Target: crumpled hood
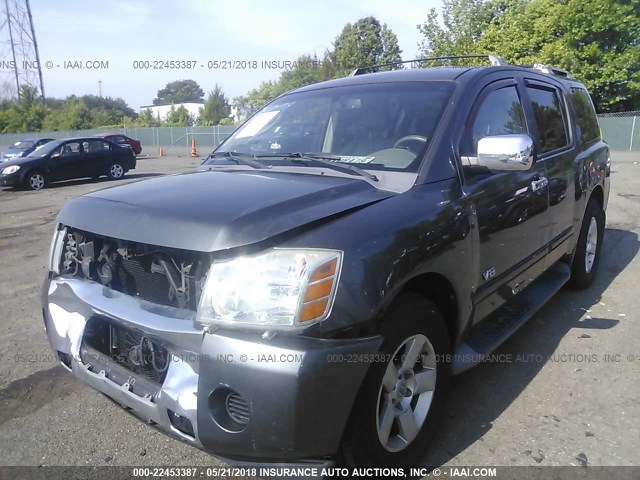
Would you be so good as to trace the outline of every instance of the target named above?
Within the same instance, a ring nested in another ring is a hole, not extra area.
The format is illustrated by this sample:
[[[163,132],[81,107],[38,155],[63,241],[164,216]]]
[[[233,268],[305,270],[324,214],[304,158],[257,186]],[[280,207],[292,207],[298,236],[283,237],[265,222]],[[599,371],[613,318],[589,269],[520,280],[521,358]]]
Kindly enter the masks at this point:
[[[89,193],[67,202],[58,215],[58,221],[65,225],[105,236],[154,245],[206,252],[216,251],[257,243],[298,227],[391,197],[393,193],[379,190],[362,180],[330,176],[252,171],[207,171],[161,177]]]

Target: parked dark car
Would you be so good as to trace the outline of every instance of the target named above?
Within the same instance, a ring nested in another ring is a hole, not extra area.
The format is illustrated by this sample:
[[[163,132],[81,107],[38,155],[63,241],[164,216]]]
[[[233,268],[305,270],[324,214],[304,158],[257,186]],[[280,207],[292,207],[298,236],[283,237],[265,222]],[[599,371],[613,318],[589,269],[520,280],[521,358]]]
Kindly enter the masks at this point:
[[[469,68],[418,68],[369,74],[359,69],[350,77],[307,86],[282,95],[254,115],[215,150],[197,172],[162,177],[90,193],[68,202],[58,214],[42,296],[45,327],[51,346],[64,368],[139,418],[177,439],[234,462],[325,465],[335,460],[352,465],[410,466],[420,464],[439,417],[446,417],[446,392],[451,376],[481,363],[566,284],[582,289],[593,283],[601,255],[610,182],[610,150],[601,138],[593,105],[585,87],[566,72],[549,67],[523,68],[492,57],[493,66]],[[98,419],[86,429],[100,428]]]
[[[18,141],[11,147],[1,152],[0,153],[0,163],[2,163],[13,159],[27,156],[39,147],[53,140],[50,138],[37,138],[35,139],[26,139]]]
[[[23,187],[31,190],[39,190],[49,183],[64,180],[87,177],[97,178],[104,175],[112,179],[122,178],[125,173],[136,167],[136,160],[132,151],[105,140],[92,137],[86,137],[51,141],[35,151],[29,156],[12,160],[4,163],[0,166],[0,186],[6,186]]]
[[[117,144],[123,146],[131,148],[136,155],[139,155],[142,151],[142,147],[140,141],[121,134],[114,134],[105,133],[93,135],[96,137],[102,138],[108,140]]]

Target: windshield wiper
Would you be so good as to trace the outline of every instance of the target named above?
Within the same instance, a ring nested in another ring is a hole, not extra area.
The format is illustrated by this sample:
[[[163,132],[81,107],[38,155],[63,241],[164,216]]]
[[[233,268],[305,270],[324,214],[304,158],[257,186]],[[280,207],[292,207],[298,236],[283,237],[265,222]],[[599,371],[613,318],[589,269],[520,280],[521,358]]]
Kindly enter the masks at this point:
[[[268,167],[256,160],[246,157],[258,158],[252,154],[236,152],[225,151],[223,152],[215,152],[210,155],[209,158],[224,157],[239,164],[246,165],[250,166],[256,169],[263,169]]]
[[[379,181],[378,177],[360,168],[353,165],[346,165],[335,162],[341,162],[341,156],[321,153],[305,153],[295,152],[293,153],[286,153],[265,155],[263,156],[288,158],[295,162],[301,162],[307,165],[314,163],[320,164],[334,170],[352,174],[357,174],[375,182]]]

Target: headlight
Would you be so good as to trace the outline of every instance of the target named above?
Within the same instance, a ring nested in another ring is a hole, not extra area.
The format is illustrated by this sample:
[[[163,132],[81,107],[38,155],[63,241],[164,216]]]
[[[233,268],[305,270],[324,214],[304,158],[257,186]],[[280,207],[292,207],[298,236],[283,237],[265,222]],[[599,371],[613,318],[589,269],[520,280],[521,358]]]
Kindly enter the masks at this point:
[[[330,313],[337,288],[342,260],[342,252],[334,250],[308,249],[279,249],[275,248],[258,255],[213,263],[208,274],[197,315],[197,320],[204,325],[215,324],[288,329],[305,327],[326,319]]]
[[[59,267],[62,255],[62,251],[64,243],[66,232],[66,228],[60,229],[60,225],[56,225],[56,229],[53,236],[50,246],[49,255],[49,271],[59,274]]]
[[[15,173],[16,172],[20,169],[20,166],[16,165],[12,165],[14,166],[7,167],[2,170],[2,174],[6,175]]]

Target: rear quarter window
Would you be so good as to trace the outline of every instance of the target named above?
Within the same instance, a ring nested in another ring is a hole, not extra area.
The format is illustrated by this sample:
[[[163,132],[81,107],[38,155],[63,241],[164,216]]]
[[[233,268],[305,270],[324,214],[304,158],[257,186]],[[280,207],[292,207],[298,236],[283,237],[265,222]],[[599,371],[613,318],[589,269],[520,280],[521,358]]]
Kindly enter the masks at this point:
[[[575,114],[577,124],[579,128],[579,139],[584,143],[589,143],[600,138],[600,131],[594,106],[588,93],[585,89],[573,86],[570,90],[570,97]]]

